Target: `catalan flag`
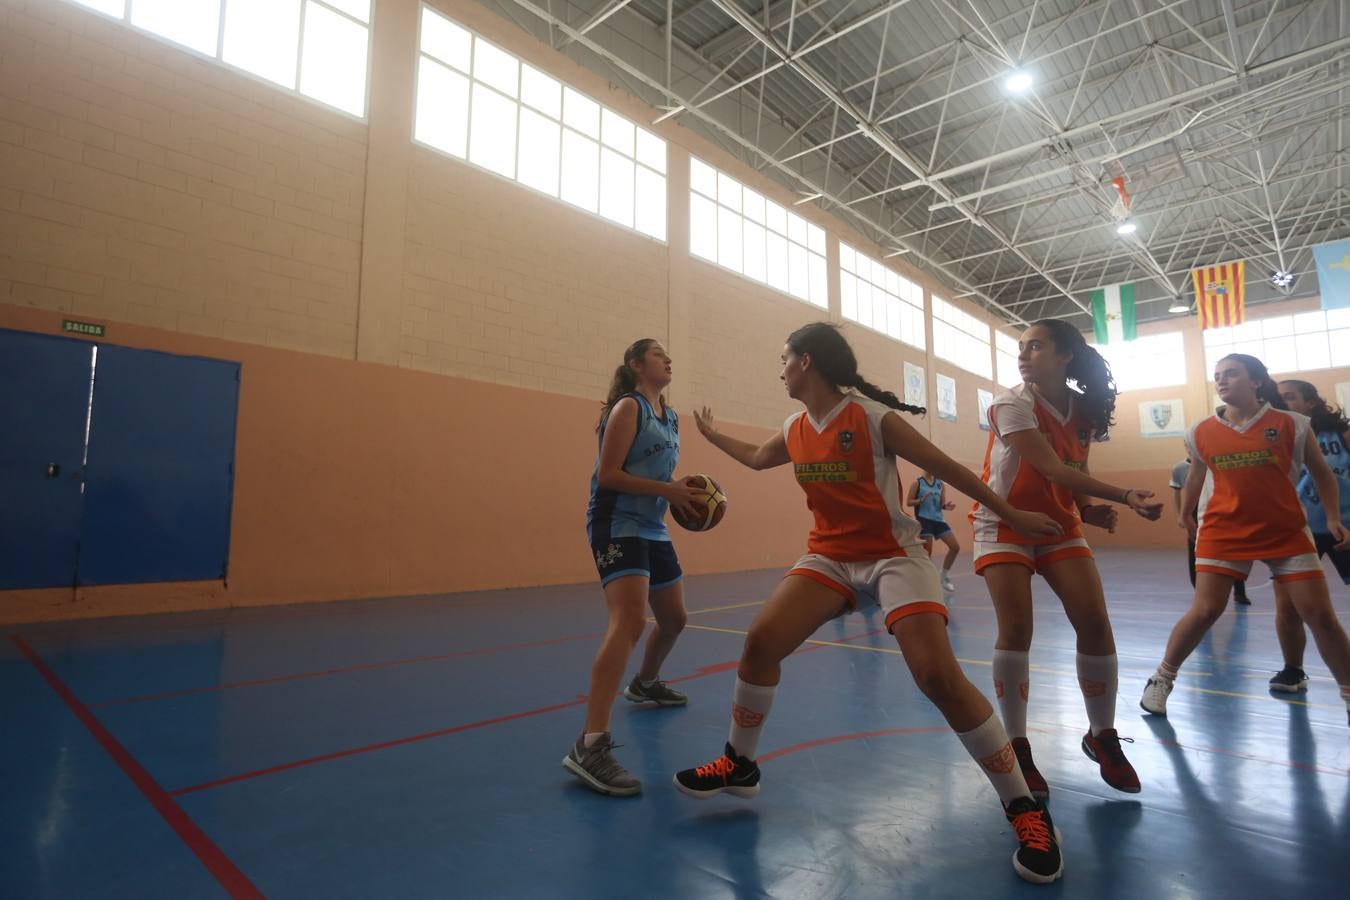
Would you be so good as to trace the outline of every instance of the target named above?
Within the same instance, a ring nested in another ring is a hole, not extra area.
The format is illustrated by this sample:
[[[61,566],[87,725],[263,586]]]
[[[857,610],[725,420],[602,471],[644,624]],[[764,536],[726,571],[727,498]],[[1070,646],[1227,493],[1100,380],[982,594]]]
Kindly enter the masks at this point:
[[[1238,261],[1215,266],[1192,270],[1196,299],[1196,307],[1201,329],[1231,326],[1245,322],[1244,261]]]

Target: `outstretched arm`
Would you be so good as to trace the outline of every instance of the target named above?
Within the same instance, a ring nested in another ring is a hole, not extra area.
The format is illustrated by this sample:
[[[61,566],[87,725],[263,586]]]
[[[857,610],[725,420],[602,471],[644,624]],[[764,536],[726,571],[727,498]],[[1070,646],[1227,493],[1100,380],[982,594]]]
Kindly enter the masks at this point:
[[[695,410],[694,415],[699,430],[714,446],[744,465],[755,470],[761,470],[787,464],[790,460],[781,430],[763,444],[757,445],[732,437],[721,432],[715,426],[712,412],[707,406]]]
[[[1007,434],[1004,439],[1022,458],[1051,483],[1067,487],[1076,495],[1085,495],[1127,505],[1140,515],[1151,520],[1159,519],[1164,508],[1161,502],[1153,500],[1153,492],[1145,490],[1121,488],[1093,478],[1064,464],[1044,436],[1038,430],[1028,429]]]

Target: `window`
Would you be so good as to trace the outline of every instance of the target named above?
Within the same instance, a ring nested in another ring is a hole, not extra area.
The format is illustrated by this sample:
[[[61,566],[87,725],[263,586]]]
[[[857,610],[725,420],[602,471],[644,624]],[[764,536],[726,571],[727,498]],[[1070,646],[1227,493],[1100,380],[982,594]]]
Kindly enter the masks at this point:
[[[857,322],[921,349],[926,347],[923,291],[921,287],[846,244],[840,243],[841,312],[845,318]]]
[[[989,325],[962,311],[946,301],[933,295],[932,300],[933,308],[934,354],[986,379],[992,378],[991,329]]]
[[[695,255],[822,308],[828,307],[825,249],[825,231],[699,160],[690,157],[690,250]]]
[[[1331,367],[1350,366],[1350,307],[1265,318],[1226,328],[1210,329],[1203,332],[1206,364],[1211,375],[1219,359],[1230,353],[1244,353],[1258,357],[1270,372],[1284,374]]]
[[[1122,392],[1185,384],[1187,380],[1183,334],[1178,331],[1139,337],[1135,340],[1094,346],[1108,361],[1118,390]]]
[[[371,0],[133,0],[74,0],[77,4],[120,19],[133,26],[221,61],[358,117],[365,114]]]
[[[995,332],[996,371],[998,384],[1009,389],[1022,381],[1018,366],[1019,339],[1001,332]]]
[[[419,142],[659,240],[666,240],[666,143],[659,138],[425,6],[422,10],[414,137]]]

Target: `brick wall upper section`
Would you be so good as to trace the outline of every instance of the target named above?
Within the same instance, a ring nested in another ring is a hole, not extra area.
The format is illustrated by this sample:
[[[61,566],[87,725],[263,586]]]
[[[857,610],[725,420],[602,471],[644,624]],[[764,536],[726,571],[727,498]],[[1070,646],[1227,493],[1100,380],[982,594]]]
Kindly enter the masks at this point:
[[[0,0],[0,302],[339,356],[354,355],[365,173],[365,125],[357,121],[71,4],[47,0]]]
[[[582,397],[602,398],[625,348],[638,337],[668,338],[670,252],[668,246],[426,148],[413,148],[406,230],[400,364],[411,368]]]

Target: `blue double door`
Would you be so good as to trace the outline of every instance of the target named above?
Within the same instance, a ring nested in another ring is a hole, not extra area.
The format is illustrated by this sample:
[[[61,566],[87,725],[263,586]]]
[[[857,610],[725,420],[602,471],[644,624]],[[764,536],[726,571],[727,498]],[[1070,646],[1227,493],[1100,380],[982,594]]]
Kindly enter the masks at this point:
[[[0,589],[222,579],[227,569],[240,366],[236,363],[168,354],[0,329]]]

